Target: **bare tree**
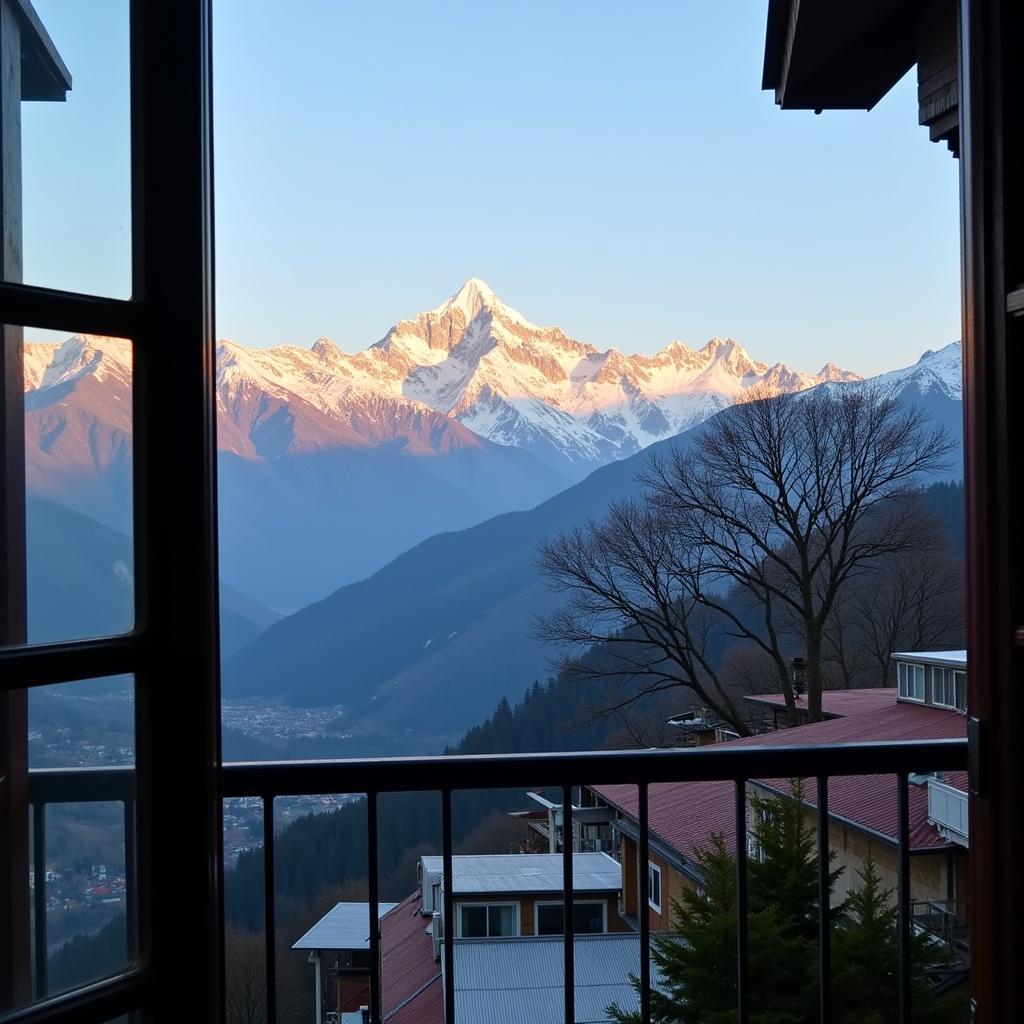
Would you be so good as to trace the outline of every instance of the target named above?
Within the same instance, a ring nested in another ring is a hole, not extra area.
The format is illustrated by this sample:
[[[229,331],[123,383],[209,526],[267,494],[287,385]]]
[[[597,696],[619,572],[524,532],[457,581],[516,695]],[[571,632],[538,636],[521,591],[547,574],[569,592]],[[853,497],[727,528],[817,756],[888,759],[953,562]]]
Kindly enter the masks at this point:
[[[648,491],[643,500],[613,505],[604,521],[560,534],[541,547],[539,565],[554,588],[569,595],[566,606],[540,622],[539,635],[576,653],[586,644],[603,644],[609,652],[604,672],[642,683],[623,695],[623,701],[674,687],[687,688],[742,733],[748,732],[716,659],[715,645],[724,637],[748,641],[770,659],[792,715],[796,711],[788,657],[796,642],[806,659],[809,719],[821,718],[825,630],[835,605],[850,581],[882,560],[917,550],[921,540],[910,504],[898,500],[943,467],[954,446],[944,428],[929,425],[926,414],[872,388],[855,388],[761,398],[734,407],[704,425],[691,444],[652,461],[643,479]],[[570,653],[568,666],[586,675],[584,660]]]
[[[225,931],[225,1017],[228,1024],[265,1024],[267,1017],[265,978],[266,953],[262,934],[249,932],[227,925]]]
[[[687,689],[712,710],[744,732],[743,717],[715,668],[713,622],[700,595],[701,572],[655,501],[613,503],[605,519],[560,534],[540,546],[539,565],[554,589],[570,595],[566,605],[537,621],[536,635],[573,652],[562,663],[562,672],[588,679],[620,679],[621,686],[602,711],[615,715],[641,700],[670,690]],[[588,656],[587,649],[599,643],[603,648],[598,657]]]
[[[834,665],[843,686],[867,685],[880,686],[891,682],[891,652],[898,650],[931,650],[963,645],[965,626],[963,565],[954,555],[942,525],[923,508],[917,510],[920,549],[912,554],[898,554],[856,579],[836,603],[825,633],[825,656]]]

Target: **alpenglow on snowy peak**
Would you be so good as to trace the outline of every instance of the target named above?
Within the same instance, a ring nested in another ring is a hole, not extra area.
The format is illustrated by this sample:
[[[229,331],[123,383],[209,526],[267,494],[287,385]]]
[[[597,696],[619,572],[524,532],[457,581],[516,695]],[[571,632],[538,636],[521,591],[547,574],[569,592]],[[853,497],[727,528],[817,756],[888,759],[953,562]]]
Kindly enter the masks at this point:
[[[538,326],[501,301],[485,282],[472,277],[459,291],[433,309],[396,323],[381,340],[351,355],[325,336],[308,348],[288,344],[261,350],[223,339],[217,347],[218,445],[242,459],[276,460],[287,454],[339,448],[373,449],[383,445],[426,457],[493,444],[521,449],[544,461],[567,483],[600,465],[621,458],[703,421],[756,387],[767,394],[799,391],[825,381],[854,381],[858,376],[828,363],[816,375],[754,360],[735,339],[714,338],[697,350],[674,340],[655,355],[627,355],[615,347],[603,352],[555,327]],[[71,339],[62,346],[28,345],[26,363],[28,389],[44,390],[51,380],[103,374],[124,343],[95,339]]]
[[[362,387],[378,389],[448,415],[478,435],[499,444],[525,449],[572,478],[697,424],[732,403],[756,385],[771,394],[801,390],[826,380],[851,381],[860,378],[829,363],[816,375],[753,360],[736,340],[715,338],[698,350],[674,340],[654,356],[627,355],[615,348],[603,351],[566,335],[562,328],[538,326],[507,305],[481,280],[473,278],[438,307],[398,323],[373,347],[344,358],[346,378]]]

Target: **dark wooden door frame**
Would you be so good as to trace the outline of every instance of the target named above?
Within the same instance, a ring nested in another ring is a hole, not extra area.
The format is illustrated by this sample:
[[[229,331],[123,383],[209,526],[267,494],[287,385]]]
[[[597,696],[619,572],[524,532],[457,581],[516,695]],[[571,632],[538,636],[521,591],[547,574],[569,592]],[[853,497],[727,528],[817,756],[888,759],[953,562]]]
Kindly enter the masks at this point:
[[[1024,495],[1021,482],[1024,405],[1018,394],[1023,371],[1024,319],[1008,314],[1008,297],[1024,280],[1024,227],[1021,212],[1024,190],[1022,61],[1022,6],[1018,0],[960,0],[961,213],[962,217],[965,486],[967,508],[969,697],[972,762],[970,888],[973,998],[977,1020],[984,1024],[1021,1019],[1024,1009],[1016,963],[1024,919],[1024,875],[1021,871],[1022,765],[1020,729],[1024,721]]]

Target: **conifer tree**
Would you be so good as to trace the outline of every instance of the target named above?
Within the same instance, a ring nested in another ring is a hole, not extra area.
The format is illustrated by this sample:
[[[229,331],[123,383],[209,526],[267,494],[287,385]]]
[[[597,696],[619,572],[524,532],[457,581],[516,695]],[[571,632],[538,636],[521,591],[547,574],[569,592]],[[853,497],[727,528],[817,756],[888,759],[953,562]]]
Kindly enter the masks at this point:
[[[837,1024],[896,1024],[898,1017],[899,962],[898,917],[892,889],[883,887],[870,852],[859,872],[860,885],[850,892],[847,903],[847,921],[833,935],[833,1002]],[[911,937],[911,996],[914,1021],[920,1024],[942,1024],[966,1019],[963,1000],[954,995],[936,996],[928,982],[925,967],[936,960],[939,952],[922,931]]]
[[[792,782],[793,795],[752,799],[754,855],[748,863],[748,989],[752,1024],[800,1024],[815,1017],[817,1002],[817,858],[813,827],[806,822],[801,782]],[[652,960],[660,979],[660,991],[651,992],[652,1020],[657,1024],[732,1024],[736,1018],[737,994],[736,907],[736,861],[721,835],[715,835],[709,848],[695,857],[704,881],[699,889],[687,889],[673,905],[673,932],[653,938]],[[612,1004],[607,1011],[615,1021],[639,1022],[639,1015]],[[833,886],[839,871],[831,871],[830,882]],[[639,979],[632,977],[633,986],[639,991]]]

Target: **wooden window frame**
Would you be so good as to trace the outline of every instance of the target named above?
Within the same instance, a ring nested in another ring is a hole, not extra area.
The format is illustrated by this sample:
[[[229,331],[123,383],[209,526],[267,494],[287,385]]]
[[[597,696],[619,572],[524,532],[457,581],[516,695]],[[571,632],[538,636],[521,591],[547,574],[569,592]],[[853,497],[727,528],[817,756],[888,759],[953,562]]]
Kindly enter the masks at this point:
[[[114,299],[19,284],[11,273],[0,285],[0,307],[5,325],[122,337],[133,344],[133,534],[135,577],[135,627],[124,636],[27,646],[24,628],[4,628],[0,662],[0,743],[5,751],[0,798],[0,1012],[20,1024],[97,1024],[131,1012],[139,1021],[218,1020],[223,1018],[222,837],[215,461],[210,62],[210,0],[130,1],[132,252],[132,298]],[[137,956],[119,975],[33,1003],[27,967],[27,689],[119,674],[134,676],[136,754]],[[2,588],[7,622],[25,615],[24,476],[14,470],[24,455],[20,331],[6,330],[0,368],[5,397],[0,442],[3,477]],[[5,230],[18,219],[8,204]],[[188,914],[182,914],[181,892],[189,893]]]
[[[462,909],[485,907],[488,911],[493,907],[514,907],[516,918],[515,934],[511,936],[490,936],[490,920],[488,912],[487,936],[474,936],[470,938],[509,938],[522,936],[522,921],[521,906],[518,901],[508,900],[482,900],[468,901],[462,900],[455,903],[456,917],[456,939],[468,938],[463,935],[462,920]]]

